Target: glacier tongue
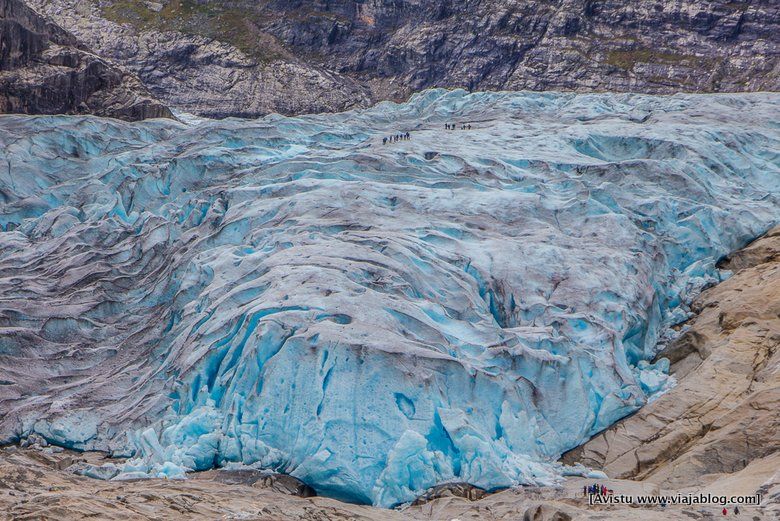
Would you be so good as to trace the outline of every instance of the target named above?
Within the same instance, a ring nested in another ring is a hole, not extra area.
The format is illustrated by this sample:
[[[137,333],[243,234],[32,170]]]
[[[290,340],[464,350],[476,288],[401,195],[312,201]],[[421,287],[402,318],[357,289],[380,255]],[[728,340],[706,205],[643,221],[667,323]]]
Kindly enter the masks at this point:
[[[718,281],[717,259],[775,224],[780,216],[779,95],[652,96],[495,93],[431,90],[403,104],[383,103],[371,109],[334,115],[179,123],[159,120],[133,124],[90,117],[0,117],[3,164],[0,173],[0,441],[11,441],[34,431],[63,446],[132,455],[119,478],[146,475],[181,477],[183,472],[237,462],[287,473],[336,498],[388,506],[411,500],[424,489],[447,480],[466,481],[486,489],[556,480],[555,457],[635,410],[668,385],[665,363],[647,364],[672,324],[686,318],[686,303],[703,285]],[[381,137],[408,129],[413,139],[382,146]],[[473,130],[444,130],[444,123],[471,122]]]

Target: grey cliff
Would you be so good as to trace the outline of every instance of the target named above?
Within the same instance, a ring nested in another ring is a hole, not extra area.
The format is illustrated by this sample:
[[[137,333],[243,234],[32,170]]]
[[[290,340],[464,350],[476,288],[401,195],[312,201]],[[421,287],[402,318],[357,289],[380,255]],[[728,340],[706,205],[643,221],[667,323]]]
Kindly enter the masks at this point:
[[[45,19],[19,0],[0,0],[0,113],[55,114],[94,114],[130,120],[172,116],[170,110],[150,95],[139,79],[129,72],[94,54],[80,43],[72,34]]]
[[[210,117],[338,111],[387,99],[402,100],[415,91],[431,87],[462,87],[474,90],[511,90],[632,91],[649,93],[775,91],[780,87],[780,6],[775,0],[711,1],[692,0],[645,2],[574,0],[539,1],[535,0],[364,0],[280,1],[162,0],[153,3],[136,0],[30,0],[31,4],[83,39],[90,47],[132,69],[158,98],[181,110]]]

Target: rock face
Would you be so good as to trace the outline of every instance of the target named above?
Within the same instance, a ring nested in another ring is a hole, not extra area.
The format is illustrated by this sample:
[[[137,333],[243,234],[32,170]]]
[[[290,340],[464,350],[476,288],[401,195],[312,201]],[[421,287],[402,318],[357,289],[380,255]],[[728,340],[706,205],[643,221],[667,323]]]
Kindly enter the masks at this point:
[[[676,388],[565,456],[565,460],[602,468],[610,477],[638,479],[655,483],[666,489],[697,488],[719,493],[752,494],[780,467],[780,227],[776,227],[764,237],[725,259],[721,266],[736,272],[732,278],[702,293],[692,308],[699,314],[690,322],[681,338],[658,356],[666,356],[673,362],[671,368],[679,381]],[[765,491],[776,504],[775,513],[780,513],[780,477],[779,473]]]
[[[53,114],[93,114],[131,120],[159,117],[171,117],[171,113],[164,105],[153,99],[137,78],[130,73],[93,54],[79,43],[74,36],[53,23],[47,21],[19,0],[0,0],[0,113]]]
[[[250,55],[227,43],[210,37],[161,28],[144,30],[129,24],[118,24],[103,18],[100,9],[90,0],[36,0],[30,3],[72,31],[100,54],[121,63],[138,74],[150,91],[169,105],[183,111],[207,117],[254,117],[272,112],[291,114],[341,111],[354,106],[368,106],[372,101],[367,89],[347,76],[328,70],[307,59],[296,59],[282,50],[278,58]],[[129,3],[144,12],[148,10],[144,2]],[[186,16],[186,9],[171,12],[172,17]],[[149,10],[153,17],[164,16]],[[233,31],[249,30],[240,26]],[[250,34],[243,38],[256,38]]]
[[[273,1],[167,0],[159,4],[137,0],[102,0],[96,5],[89,0],[29,0],[98,51],[131,67],[154,93],[170,105],[192,113],[211,116],[337,111],[385,99],[405,99],[413,92],[430,87],[461,87],[477,90],[518,90],[633,91],[654,93],[780,90],[780,7],[775,0],[626,2],[618,0],[469,0],[454,2],[447,0],[369,0]]]

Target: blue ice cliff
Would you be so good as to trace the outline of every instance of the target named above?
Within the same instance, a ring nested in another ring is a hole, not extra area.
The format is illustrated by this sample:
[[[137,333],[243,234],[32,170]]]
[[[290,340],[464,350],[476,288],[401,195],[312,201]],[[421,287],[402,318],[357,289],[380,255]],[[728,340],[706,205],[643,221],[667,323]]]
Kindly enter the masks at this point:
[[[196,122],[150,121],[135,124],[89,117],[0,116],[0,442],[35,432],[60,445],[132,457],[117,478],[152,475],[180,476],[186,471],[238,463],[289,473],[332,497],[387,506],[409,501],[427,487],[453,479],[489,489],[555,480],[557,456],[640,407],[669,384],[666,360],[649,363],[674,324],[687,317],[687,303],[702,287],[720,280],[715,261],[763,232],[780,219],[780,95],[670,96],[483,93],[431,90],[403,104],[382,103],[371,109],[332,115]],[[382,136],[410,130],[412,140],[382,145]]]

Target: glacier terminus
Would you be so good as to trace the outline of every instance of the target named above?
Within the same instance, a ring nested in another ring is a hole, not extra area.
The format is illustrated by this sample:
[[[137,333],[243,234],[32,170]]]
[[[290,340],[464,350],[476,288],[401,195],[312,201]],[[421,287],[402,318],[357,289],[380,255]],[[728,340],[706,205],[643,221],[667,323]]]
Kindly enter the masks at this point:
[[[550,484],[563,472],[558,456],[638,409],[674,383],[659,350],[689,314],[688,303],[703,288],[729,276],[715,266],[720,258],[761,234],[780,220],[780,94],[673,95],[518,93],[427,90],[401,104],[389,103],[338,114],[242,119],[126,122],[87,116],[0,116],[0,443],[36,433],[57,445],[127,457],[115,479],[151,476],[184,477],[186,472],[243,464],[288,473],[333,498],[388,507],[411,501],[430,486],[454,480],[491,490],[521,484]],[[408,131],[412,139],[382,145],[382,137]]]

